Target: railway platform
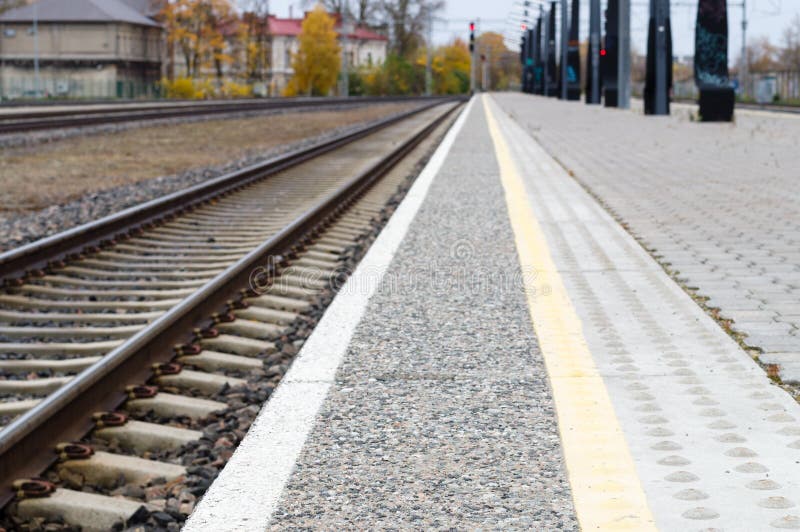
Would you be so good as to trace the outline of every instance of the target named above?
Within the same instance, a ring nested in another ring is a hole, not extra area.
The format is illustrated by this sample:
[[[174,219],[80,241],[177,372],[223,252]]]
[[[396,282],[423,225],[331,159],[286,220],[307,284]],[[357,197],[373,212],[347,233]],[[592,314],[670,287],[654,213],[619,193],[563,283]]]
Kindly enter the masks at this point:
[[[775,208],[749,211],[741,232],[729,232],[742,214],[728,207],[723,175],[761,163],[758,155],[744,153],[732,162],[721,156],[737,146],[716,144],[719,153],[704,165],[686,149],[700,148],[710,130],[696,132],[697,124],[646,119],[638,115],[522,96],[486,95],[473,98],[362,262],[338,294],[237,451],[191,516],[186,530],[254,530],[296,528],[524,528],[542,530],[760,530],[800,528],[800,404],[758,364],[749,348],[759,347],[765,359],[790,358],[795,345],[793,318],[797,255],[780,255],[795,234],[785,226],[764,242],[765,216],[781,215]],[[605,126],[619,136],[614,165],[596,141]],[[684,156],[659,171],[646,171],[666,153]],[[714,316],[738,317],[727,332]],[[696,302],[691,295],[697,292],[711,295]],[[737,182],[739,194],[751,184]]]

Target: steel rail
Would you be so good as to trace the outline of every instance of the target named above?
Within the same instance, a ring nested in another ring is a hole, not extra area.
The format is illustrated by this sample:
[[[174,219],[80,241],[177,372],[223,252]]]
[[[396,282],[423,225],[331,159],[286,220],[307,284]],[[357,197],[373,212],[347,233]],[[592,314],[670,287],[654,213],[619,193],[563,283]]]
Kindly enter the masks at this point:
[[[310,209],[180,303],[45,399],[35,407],[15,420],[0,433],[0,506],[12,498],[11,485],[15,479],[38,475],[55,461],[54,444],[79,439],[92,429],[91,412],[115,410],[127,399],[123,391],[127,385],[144,383],[153,376],[151,365],[170,361],[174,356],[172,346],[190,342],[193,330],[212,324],[209,318],[248,287],[251,276],[259,267],[276,263],[272,258],[285,256],[294,245],[313,234],[354,201],[426,137],[460,106],[455,106],[412,137],[394,149],[390,154],[319,201]]]
[[[102,108],[83,109],[79,108],[0,114],[0,134],[17,133],[38,130],[138,121],[152,120],[190,116],[199,116],[250,111],[262,111],[305,108],[316,108],[410,101],[433,98],[437,97],[365,97],[343,98],[296,98],[253,100],[197,103],[163,104],[127,104],[121,109]]]
[[[0,279],[8,283],[15,278],[23,277],[32,271],[44,271],[54,261],[70,255],[80,254],[87,247],[102,247],[112,242],[114,235],[170,217],[190,205],[210,199],[291,167],[355,141],[381,129],[450,99],[427,100],[424,105],[357,130],[274,158],[138,205],[0,254]]]

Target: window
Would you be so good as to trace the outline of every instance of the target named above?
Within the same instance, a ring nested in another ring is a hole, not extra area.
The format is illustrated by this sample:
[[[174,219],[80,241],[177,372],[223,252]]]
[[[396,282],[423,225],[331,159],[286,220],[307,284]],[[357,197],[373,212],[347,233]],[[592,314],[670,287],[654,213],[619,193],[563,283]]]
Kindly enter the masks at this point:
[[[16,36],[16,30],[12,28],[6,28],[4,32],[4,36],[8,38],[12,38]]]

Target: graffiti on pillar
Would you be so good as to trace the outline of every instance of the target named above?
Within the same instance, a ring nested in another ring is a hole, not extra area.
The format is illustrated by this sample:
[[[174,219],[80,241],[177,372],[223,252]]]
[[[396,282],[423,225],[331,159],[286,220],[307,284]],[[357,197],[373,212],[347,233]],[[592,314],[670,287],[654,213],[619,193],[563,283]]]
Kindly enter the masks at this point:
[[[726,0],[699,0],[696,25],[695,44],[695,58],[694,63],[696,83],[700,86],[725,87],[729,86],[728,63],[728,29]]]
[[[567,98],[571,100],[576,100],[580,99],[581,90],[580,77],[580,51],[579,32],[580,10],[580,0],[572,0],[571,9],[569,38],[567,50]]]
[[[696,25],[695,46],[695,80],[699,90],[699,116],[702,121],[732,121],[735,104],[735,95],[729,81],[727,48],[728,42],[727,0],[699,0]]]

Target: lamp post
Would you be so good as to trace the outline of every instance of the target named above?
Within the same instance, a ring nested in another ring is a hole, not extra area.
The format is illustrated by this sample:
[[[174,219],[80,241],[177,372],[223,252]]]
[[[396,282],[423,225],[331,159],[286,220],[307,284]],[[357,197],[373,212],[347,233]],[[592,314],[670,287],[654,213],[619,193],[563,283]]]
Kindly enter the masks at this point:
[[[351,21],[349,21],[346,11],[342,11],[342,20],[343,20],[341,28],[342,34],[342,51],[343,55],[342,64],[342,93],[344,97],[349,97],[349,72],[350,68],[349,61],[349,35],[354,32],[354,27]]]
[[[39,56],[39,46],[38,23],[38,8],[37,3],[33,3],[33,14],[34,60],[34,97],[38,99],[40,92],[40,79]]]
[[[560,80],[561,90],[559,95],[560,99],[566,100],[568,91],[568,67],[567,63],[568,57],[568,17],[567,0],[561,0],[560,4],[561,8],[560,39]]]

